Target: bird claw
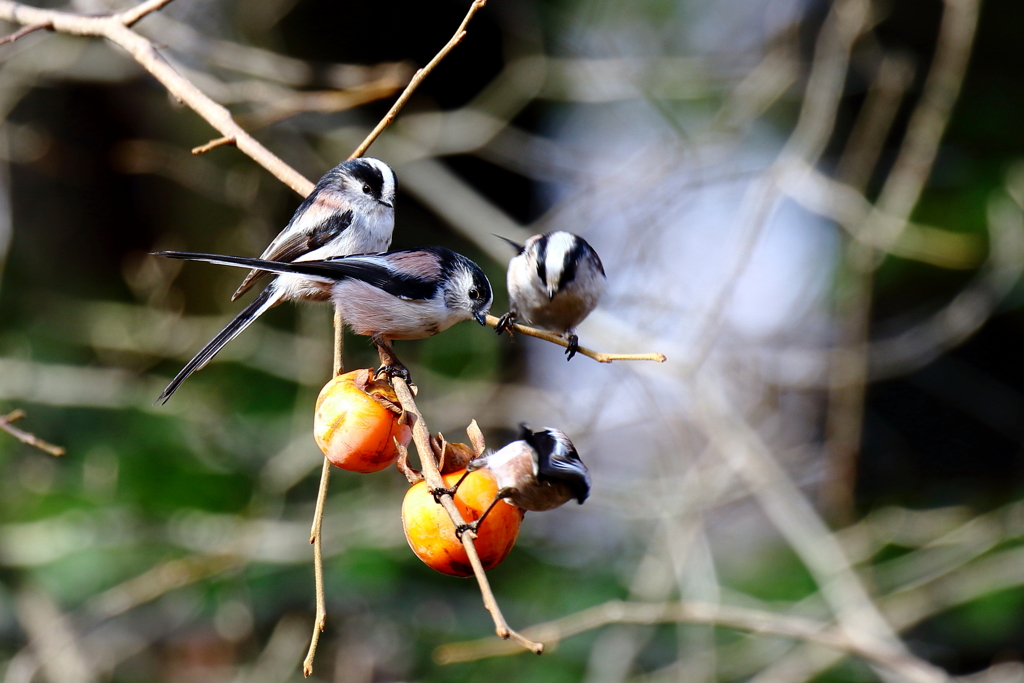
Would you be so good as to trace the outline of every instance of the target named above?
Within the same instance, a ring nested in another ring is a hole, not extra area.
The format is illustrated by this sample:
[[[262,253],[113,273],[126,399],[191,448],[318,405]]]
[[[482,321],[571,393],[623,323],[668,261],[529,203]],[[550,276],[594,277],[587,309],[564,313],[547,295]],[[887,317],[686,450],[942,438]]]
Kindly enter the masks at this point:
[[[446,495],[454,497],[456,490],[455,488],[447,488],[439,487],[430,489],[431,494],[438,505],[441,505],[441,498]]]
[[[458,541],[462,542],[462,537],[468,530],[476,534],[479,523],[479,521],[467,524],[462,524],[456,527],[455,532],[456,537]]]
[[[512,327],[515,322],[515,317],[514,312],[510,311],[500,317],[495,329],[496,333],[499,335],[507,331],[511,337],[512,335]]]
[[[412,386],[411,376],[409,370],[404,365],[396,364],[394,365],[383,365],[378,368],[374,375],[375,381],[382,376],[389,380],[398,377],[404,380]]]
[[[564,353],[567,355],[567,361],[571,360],[578,351],[579,347],[578,336],[574,334],[570,334],[567,339],[568,343]]]

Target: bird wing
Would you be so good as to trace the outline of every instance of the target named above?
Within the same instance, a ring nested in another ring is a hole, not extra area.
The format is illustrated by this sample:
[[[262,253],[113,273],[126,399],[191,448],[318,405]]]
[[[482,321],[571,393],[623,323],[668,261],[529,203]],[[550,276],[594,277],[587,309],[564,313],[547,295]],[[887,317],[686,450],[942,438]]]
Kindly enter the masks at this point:
[[[590,494],[590,480],[588,471],[575,449],[567,439],[554,437],[549,430],[533,433],[531,441],[535,455],[535,463],[539,479],[545,478],[563,482],[571,489],[578,502],[582,504]]]
[[[274,261],[291,262],[305,254],[320,248],[337,238],[352,224],[353,212],[337,192],[318,187],[299,206],[288,225],[279,233],[261,255],[261,259]],[[260,278],[267,273],[263,270],[251,270],[232,296],[233,301],[246,292]]]
[[[298,274],[330,282],[348,279],[361,280],[396,297],[408,300],[426,300],[434,297],[438,286],[437,281],[397,272],[389,264],[388,259],[392,254],[369,255],[340,257],[333,259],[313,261],[300,261],[288,263],[245,257],[186,252],[167,251],[154,254],[171,258],[202,261],[222,265],[252,268],[282,274]],[[392,252],[399,255],[405,252]]]

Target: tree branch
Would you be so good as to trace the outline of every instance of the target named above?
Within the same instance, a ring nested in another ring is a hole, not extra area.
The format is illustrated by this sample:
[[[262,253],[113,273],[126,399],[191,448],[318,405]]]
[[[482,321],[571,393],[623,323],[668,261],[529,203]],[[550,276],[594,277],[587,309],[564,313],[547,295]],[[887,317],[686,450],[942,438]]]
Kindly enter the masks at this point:
[[[420,464],[427,486],[433,489],[442,489],[446,488],[435,462],[428,429],[416,405],[408,385],[403,379],[395,377],[392,383],[403,409],[410,420],[413,432],[413,439],[420,457]],[[479,585],[485,606],[493,618],[497,635],[504,640],[511,639],[538,655],[543,651],[543,645],[525,637],[510,628],[505,620],[495,599],[474,544],[475,533],[468,531],[462,535],[462,542]],[[440,497],[440,503],[447,513],[456,527],[464,525],[465,521],[455,504],[451,495],[446,493]]]
[[[528,628],[523,633],[551,646],[566,638],[611,624],[633,624],[652,625],[670,623],[704,624],[729,628],[765,635],[796,639],[855,655],[894,672],[903,673],[909,663],[906,657],[889,647],[876,647],[869,643],[855,642],[834,626],[808,619],[760,610],[688,601],[655,603],[613,600],[564,617]],[[485,658],[514,654],[518,649],[493,637],[474,641],[442,645],[435,650],[434,660],[442,664],[473,661]]]
[[[361,157],[378,137],[391,123],[419,85],[448,53],[457,46],[466,35],[466,27],[475,14],[485,5],[487,0],[474,0],[462,22],[451,39],[430,61],[427,65],[416,72],[405,89],[388,112],[352,154],[349,158],[353,159]]]
[[[615,361],[638,360],[645,360],[659,362],[666,362],[665,354],[657,353],[625,354],[603,353],[581,346],[576,350],[579,354],[584,355],[602,363],[609,363]],[[564,348],[568,348],[568,342],[559,335],[535,328],[513,323],[513,329],[522,334],[551,342]],[[497,327],[500,319],[488,314],[486,322],[490,327]]]
[[[123,13],[99,17],[36,8],[7,0],[0,0],[0,20],[27,26],[46,24],[54,31],[71,35],[105,38],[124,49],[174,96],[198,114],[225,137],[233,138],[238,149],[262,166],[303,197],[312,191],[314,184],[271,152],[237,124],[228,110],[205,95],[190,81],[175,71],[159,53],[151,42],[129,28],[146,15],[166,5],[171,0],[151,0]]]
[[[23,443],[37,448],[53,456],[58,457],[65,454],[65,449],[47,442],[30,433],[14,427],[11,423],[26,416],[22,409],[17,409],[4,416],[0,417],[0,430],[3,430]]]

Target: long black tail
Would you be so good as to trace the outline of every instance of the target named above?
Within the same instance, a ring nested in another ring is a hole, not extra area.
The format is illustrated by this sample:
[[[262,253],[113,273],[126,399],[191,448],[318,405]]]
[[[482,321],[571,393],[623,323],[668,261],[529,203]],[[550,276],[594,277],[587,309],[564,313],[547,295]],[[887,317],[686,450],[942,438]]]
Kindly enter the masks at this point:
[[[224,346],[238,335],[267,310],[277,303],[277,299],[274,295],[275,288],[272,284],[265,289],[194,356],[171,381],[156,400],[160,403],[165,403],[181,384],[194,372],[202,368]]]
[[[154,255],[177,259],[187,260],[202,261],[214,264],[256,269],[282,274],[295,274],[323,278],[327,280],[335,280],[344,277],[347,264],[344,259],[328,261],[294,262],[282,262],[263,260],[257,258],[200,253],[169,251],[153,252]]]

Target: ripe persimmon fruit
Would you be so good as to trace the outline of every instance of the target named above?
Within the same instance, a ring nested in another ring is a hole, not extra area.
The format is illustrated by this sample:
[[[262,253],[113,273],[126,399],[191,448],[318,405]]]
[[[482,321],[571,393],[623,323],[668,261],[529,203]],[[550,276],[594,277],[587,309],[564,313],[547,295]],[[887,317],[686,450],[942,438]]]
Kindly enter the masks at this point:
[[[387,382],[373,380],[373,370],[361,369],[335,377],[323,387],[316,402],[314,425],[314,438],[324,454],[332,464],[348,471],[367,473],[383,470],[395,462],[400,454],[394,442],[395,437],[404,447],[412,439],[409,425],[399,423],[400,410],[394,390]]]
[[[408,543],[415,554],[426,564],[439,572],[455,576],[465,577],[473,574],[465,549],[455,533],[455,527],[444,508],[436,503],[425,482],[414,484],[407,492],[402,505],[403,526]],[[475,546],[485,569],[490,569],[499,564],[508,554],[514,545],[525,511],[502,500],[498,502],[477,531]],[[454,498],[455,504],[467,523],[475,522],[493,502],[498,490],[494,477],[487,470],[478,470],[469,473],[459,487]],[[465,469],[443,475],[445,486],[452,487],[465,473]]]

